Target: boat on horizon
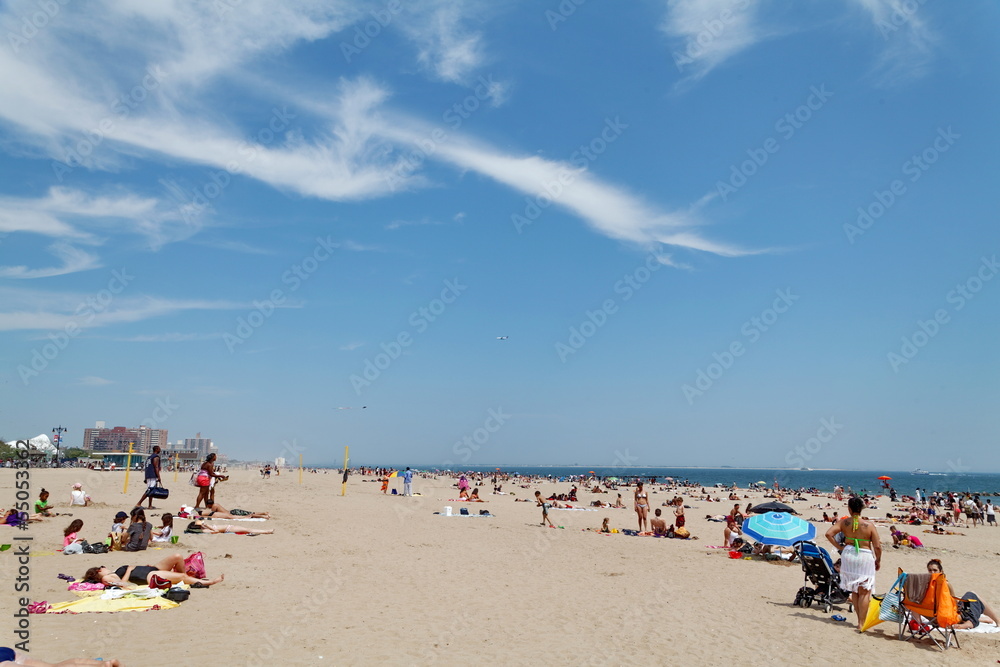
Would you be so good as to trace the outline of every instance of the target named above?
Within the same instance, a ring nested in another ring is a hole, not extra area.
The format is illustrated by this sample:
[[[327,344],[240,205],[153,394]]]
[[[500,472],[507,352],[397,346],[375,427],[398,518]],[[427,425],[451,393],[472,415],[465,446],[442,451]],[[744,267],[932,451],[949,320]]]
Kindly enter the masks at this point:
[[[912,471],[911,470],[911,474],[916,475],[927,475],[931,474],[927,471],[918,468]]]

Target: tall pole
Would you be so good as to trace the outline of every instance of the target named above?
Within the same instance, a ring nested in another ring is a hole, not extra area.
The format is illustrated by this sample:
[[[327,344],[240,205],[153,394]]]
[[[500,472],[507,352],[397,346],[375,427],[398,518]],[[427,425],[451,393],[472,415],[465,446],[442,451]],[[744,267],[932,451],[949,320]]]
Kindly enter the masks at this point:
[[[133,451],[133,442],[129,442],[129,447],[125,471],[125,475],[124,488],[123,493],[126,494],[128,493],[129,478],[129,473],[131,465],[131,459]]]
[[[298,482],[301,486],[302,480],[303,456],[300,452],[299,459],[299,471]]]
[[[174,482],[177,482],[178,477],[179,457],[179,452],[175,452],[174,471]]]
[[[56,447],[56,467],[61,467],[60,458],[60,447],[61,443],[62,433],[68,432],[68,429],[60,425],[52,429],[52,431],[55,435],[54,439]]]
[[[344,467],[342,483],[342,490],[341,495],[344,496],[346,495],[346,488],[348,476],[348,464],[349,460],[348,451],[348,446],[345,446],[344,463]]]

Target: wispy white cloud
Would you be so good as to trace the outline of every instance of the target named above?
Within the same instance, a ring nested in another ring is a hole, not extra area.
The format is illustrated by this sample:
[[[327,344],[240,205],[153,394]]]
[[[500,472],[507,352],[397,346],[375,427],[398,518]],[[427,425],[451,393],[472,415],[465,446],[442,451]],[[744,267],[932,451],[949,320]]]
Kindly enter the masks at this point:
[[[464,83],[485,60],[485,47],[483,35],[469,27],[472,19],[483,14],[489,7],[480,1],[457,0],[434,0],[415,5],[406,13],[401,21],[402,30],[416,45],[420,62],[442,80],[457,83]]]
[[[67,326],[74,326],[81,330],[135,322],[187,311],[248,310],[254,307],[252,303],[220,300],[172,299],[147,296],[115,295],[109,300],[97,300],[93,294],[48,291],[0,286],[0,304],[4,304],[0,316],[0,331],[23,330],[65,330]],[[299,308],[302,304],[287,302],[275,307]]]
[[[867,13],[874,27],[873,34],[878,35],[885,44],[873,69],[878,84],[890,86],[920,77],[927,71],[934,57],[933,48],[938,41],[938,37],[927,21],[925,8],[922,3],[899,0],[850,0]]]
[[[732,57],[769,36],[768,31],[758,18],[759,0],[668,0],[666,16],[661,26],[662,31],[672,40],[671,55],[674,64],[684,77],[682,83],[697,81]]]
[[[120,337],[114,338],[115,341],[124,342],[155,343],[166,342],[166,343],[199,341],[221,339],[224,335],[221,333],[164,333],[160,334],[139,335],[127,337]]]
[[[78,190],[52,186],[45,195],[33,198],[0,197],[0,232],[36,234],[60,239],[48,247],[52,255],[61,260],[61,265],[42,268],[30,268],[24,265],[0,267],[0,277],[25,279],[56,276],[97,268],[103,265],[95,254],[80,249],[71,243],[100,246],[108,233],[140,234],[154,250],[166,243],[182,239],[197,231],[198,226],[190,223],[157,199],[138,196],[128,192],[111,195],[91,195]]]
[[[94,254],[76,248],[64,242],[58,242],[47,246],[51,254],[62,260],[62,265],[42,268],[29,268],[24,265],[4,266],[0,267],[0,278],[24,279],[43,278],[68,274],[98,268],[102,265]]]
[[[417,220],[396,219],[385,225],[385,229],[390,230],[394,230],[409,226],[443,225],[443,221],[426,218],[416,219]]]
[[[387,111],[389,89],[368,78],[339,81],[332,97],[302,93],[288,98],[294,109],[281,111],[284,120],[272,143],[247,145],[244,134],[212,113],[189,113],[197,103],[177,94],[198,82],[234,73],[261,53],[281,51],[297,41],[317,39],[351,20],[346,14],[324,15],[318,3],[303,2],[278,17],[274,36],[264,28],[272,18],[255,3],[242,4],[223,27],[233,34],[222,35],[214,23],[193,23],[196,36],[177,36],[172,40],[123,38],[142,67],[163,66],[168,73],[160,87],[150,93],[156,100],[116,121],[108,142],[131,155],[227,169],[236,164],[238,174],[290,192],[335,201],[350,201],[392,194],[392,178],[405,171],[406,187],[419,188],[429,184],[422,169],[406,169],[405,156],[425,143],[430,128],[409,116]],[[478,173],[532,197],[543,191],[543,185],[569,173],[572,181],[554,201],[598,231],[614,239],[646,245],[664,243],[726,255],[745,254],[745,250],[705,239],[694,231],[699,221],[691,210],[664,211],[636,194],[562,162],[501,150],[453,132],[427,159]],[[59,49],[34,59],[0,50],[0,118],[47,139],[85,132],[107,114],[107,103],[86,84],[109,72],[82,73],[79,68],[48,58]],[[416,12],[408,9],[400,25],[420,47],[422,56],[442,80],[461,81],[485,61],[480,35],[470,27],[476,3],[439,0]],[[671,3],[668,30],[691,39],[702,19],[733,4],[744,4],[701,60],[702,74],[760,37],[754,18],[756,0],[708,0],[702,3],[680,0]],[[154,22],[164,13],[170,30],[179,30],[188,13],[202,11],[189,2],[163,6],[135,2],[126,9],[112,9],[98,35],[109,42],[135,21]],[[149,226],[143,232],[162,241],[189,236],[199,225],[175,210],[171,217],[139,216],[142,200],[136,199],[129,215]],[[181,64],[203,55],[207,63],[177,89]],[[77,228],[50,212],[45,224],[52,231]],[[88,200],[56,192],[81,211]],[[379,248],[344,241],[344,250],[371,251]],[[305,128],[295,125],[298,113],[309,117]],[[221,53],[230,44],[236,53]],[[213,47],[220,53],[204,54]]]
[[[77,384],[84,386],[96,387],[110,385],[108,384],[113,384],[113,381],[97,376],[87,376],[79,378]]]
[[[513,155],[474,140],[455,136],[451,141],[438,144],[434,157],[460,168],[480,173],[531,197],[543,195],[555,205],[564,208],[585,221],[598,232],[614,239],[647,247],[661,243],[728,256],[740,256],[757,252],[706,239],[697,234],[695,229],[701,222],[692,210],[662,211],[639,196],[622,187],[606,183],[589,171],[564,162],[548,160],[535,156]],[[398,120],[382,131],[396,140],[415,144],[427,135],[428,129],[410,126]],[[546,189],[546,184],[560,184],[557,195]]]

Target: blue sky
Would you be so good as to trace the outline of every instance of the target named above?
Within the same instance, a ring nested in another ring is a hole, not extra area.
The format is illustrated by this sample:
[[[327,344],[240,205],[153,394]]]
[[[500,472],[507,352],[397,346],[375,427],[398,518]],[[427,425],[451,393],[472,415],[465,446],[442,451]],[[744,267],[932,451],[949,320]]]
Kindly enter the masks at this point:
[[[94,421],[168,428],[172,441],[201,432],[234,457],[335,462],[349,444],[354,462],[413,464],[743,465],[996,471],[998,298],[996,168],[1000,8],[991,2],[945,3],[887,0],[785,3],[745,0],[599,2],[251,2],[68,3],[32,0],[4,3],[0,20],[0,438],[31,437],[62,423],[73,445]]]

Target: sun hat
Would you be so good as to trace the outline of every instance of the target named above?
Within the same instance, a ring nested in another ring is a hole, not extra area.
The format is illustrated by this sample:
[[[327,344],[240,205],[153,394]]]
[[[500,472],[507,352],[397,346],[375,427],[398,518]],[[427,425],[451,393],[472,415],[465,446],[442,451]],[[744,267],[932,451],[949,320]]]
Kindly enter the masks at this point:
[[[82,484],[78,482],[76,483],[74,483],[72,488],[75,489],[82,489]]]

